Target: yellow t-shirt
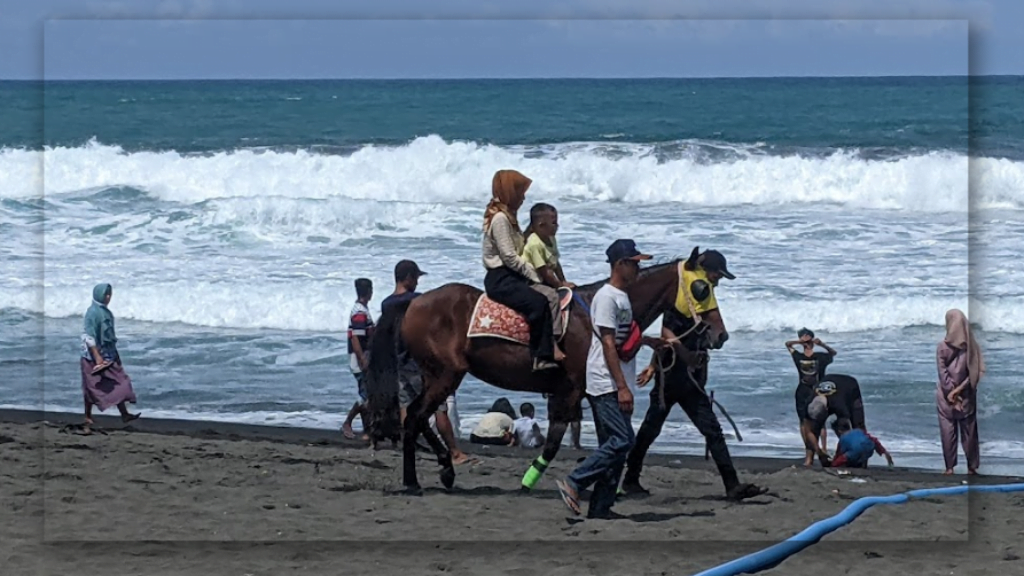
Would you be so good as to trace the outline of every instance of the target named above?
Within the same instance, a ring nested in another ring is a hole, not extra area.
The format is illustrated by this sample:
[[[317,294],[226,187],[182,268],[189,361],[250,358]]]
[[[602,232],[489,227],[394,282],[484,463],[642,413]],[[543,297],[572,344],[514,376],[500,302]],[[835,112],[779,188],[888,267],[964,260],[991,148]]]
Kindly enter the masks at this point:
[[[525,244],[522,255],[523,259],[536,270],[547,265],[553,268],[559,266],[559,254],[556,240],[552,237],[552,245],[548,246],[537,234],[531,234]]]
[[[706,271],[699,267],[693,271],[687,270],[680,264],[682,272],[680,291],[677,296],[675,305],[678,311],[688,318],[692,317],[691,316],[690,308],[685,298],[688,296],[697,314],[702,314],[719,307],[714,292],[714,287],[707,278]],[[698,300],[692,293],[693,282],[702,281],[708,284],[708,296],[702,300]]]

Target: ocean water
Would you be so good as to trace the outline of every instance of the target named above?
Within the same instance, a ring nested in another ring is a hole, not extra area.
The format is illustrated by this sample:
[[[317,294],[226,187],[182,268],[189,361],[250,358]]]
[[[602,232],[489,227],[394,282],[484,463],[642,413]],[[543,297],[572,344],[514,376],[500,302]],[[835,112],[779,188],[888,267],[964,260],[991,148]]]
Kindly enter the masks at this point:
[[[1017,365],[1024,340],[1024,267],[1018,255],[1024,232],[1024,78],[913,78],[444,81],[108,82],[0,83],[0,223],[4,281],[0,286],[0,360],[7,376],[0,385],[2,407],[81,410],[78,336],[93,284],[110,281],[122,353],[145,415],[337,428],[356,395],[343,340],[357,276],[375,281],[374,314],[391,287],[394,262],[413,257],[427,272],[423,290],[454,280],[482,285],[478,230],[494,170],[515,167],[535,180],[526,202],[547,201],[559,207],[564,268],[580,284],[605,277],[604,248],[613,238],[630,237],[661,259],[685,255],[695,246],[723,251],[737,280],[724,281],[717,294],[733,338],[713,355],[710,386],[742,429],[743,443],[729,437],[733,454],[801,457],[793,400],[796,371],[782,343],[805,325],[840,352],[831,369],[860,379],[870,428],[904,465],[942,468],[934,403],[935,353],[947,308],[961,307],[974,321],[989,365],[979,398],[984,472],[1024,472],[1024,392]],[[507,393],[468,377],[457,394],[464,437],[495,398],[545,406],[538,395]],[[703,441],[678,409],[653,449],[702,454]],[[585,412],[584,443],[594,444],[591,417]],[[634,419],[639,426],[648,402],[641,392]]]

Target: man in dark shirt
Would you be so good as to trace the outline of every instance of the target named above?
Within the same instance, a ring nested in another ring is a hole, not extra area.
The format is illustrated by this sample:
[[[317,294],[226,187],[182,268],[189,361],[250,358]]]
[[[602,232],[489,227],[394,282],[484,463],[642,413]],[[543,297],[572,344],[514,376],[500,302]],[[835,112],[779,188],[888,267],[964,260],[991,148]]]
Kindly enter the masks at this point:
[[[425,274],[413,260],[402,260],[396,264],[394,271],[396,287],[392,294],[381,302],[382,315],[392,306],[412,300],[421,295],[417,291],[419,278]],[[398,351],[400,363],[399,374],[399,394],[400,420],[404,423],[408,406],[422,391],[422,377],[415,360],[409,357],[404,342],[399,342]],[[448,415],[449,403],[454,404],[454,395],[448,401],[440,406],[434,416],[437,431],[450,450],[453,464],[459,465],[467,462],[471,459],[459,448],[456,433]]]
[[[785,342],[798,371],[798,385],[795,392],[795,405],[800,425],[807,417],[806,409],[809,403],[813,398],[813,389],[824,377],[828,366],[836,355],[836,351],[814,336],[813,331],[803,327],[798,333],[798,339]],[[822,449],[827,451],[827,431],[822,427],[820,439]],[[805,466],[812,466],[815,450],[808,450],[805,456]],[[815,345],[823,347],[828,352],[814,352]],[[795,345],[800,345],[802,349],[796,350]]]
[[[426,274],[419,269],[417,264],[410,260],[402,260],[395,266],[394,275],[396,286],[392,294],[385,298],[381,303],[381,317],[392,306],[410,301],[421,294],[417,290],[419,278]],[[400,364],[399,375],[399,401],[401,412],[401,421],[404,422],[406,409],[422,388],[420,373],[415,361],[408,357],[405,342],[399,341],[397,346]]]
[[[812,399],[805,408],[806,416],[801,425],[801,434],[808,451],[818,454],[823,466],[827,467],[831,464],[827,449],[817,447],[816,442],[825,426],[828,417],[834,415],[840,419],[847,419],[852,427],[866,432],[863,401],[859,384],[855,378],[845,375],[831,374],[826,376],[814,387]]]

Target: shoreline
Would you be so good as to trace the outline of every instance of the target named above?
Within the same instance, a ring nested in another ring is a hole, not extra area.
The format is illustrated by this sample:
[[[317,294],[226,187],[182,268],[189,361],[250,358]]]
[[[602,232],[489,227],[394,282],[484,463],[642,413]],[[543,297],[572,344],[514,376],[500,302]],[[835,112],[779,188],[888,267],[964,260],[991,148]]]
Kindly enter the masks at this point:
[[[375,453],[368,444],[357,439],[348,440],[337,430],[291,426],[278,426],[203,420],[155,418],[147,418],[142,410],[142,417],[126,425],[118,417],[99,414],[94,415],[95,428],[110,431],[121,430],[135,434],[150,434],[164,436],[181,436],[202,440],[251,441],[307,446],[330,447],[347,450],[366,450],[368,454]],[[869,469],[848,469],[851,476],[872,476],[880,479],[955,485],[970,478],[971,483],[986,484],[1010,483],[1024,479],[1024,475],[979,475],[971,478],[964,474],[942,475],[941,470],[898,466],[888,469],[877,456]],[[59,426],[82,423],[82,415],[77,413],[34,410],[0,409],[0,423],[21,424],[48,423]],[[475,444],[465,437],[459,437],[460,447],[472,457],[483,458],[521,459],[524,474],[532,459],[541,453],[541,448],[531,449]],[[693,470],[706,469],[714,472],[714,462],[697,455],[658,451],[656,443],[645,457],[645,468],[649,466]],[[737,470],[753,474],[770,474],[790,468],[801,468],[802,459],[734,455],[732,459]],[[555,460],[562,462],[579,461],[592,453],[592,449],[576,450],[565,445],[561,447]],[[376,452],[401,452],[401,445],[396,449],[385,442]],[[423,477],[431,467],[424,466],[420,473]],[[812,470],[823,471],[817,461]]]
[[[842,515],[855,500],[968,483],[966,478],[904,469],[872,468],[841,477],[785,459],[735,458],[741,480],[770,488],[767,493],[739,503],[726,500],[715,464],[694,456],[650,454],[642,478],[651,495],[618,499],[615,519],[595,520],[572,516],[560,499],[555,480],[568,474],[585,452],[564,448],[532,492],[522,493],[520,481],[536,450],[466,444],[476,462],[458,466],[454,488],[443,489],[434,457],[417,454],[422,497],[402,492],[403,456],[391,447],[375,451],[331,431],[214,422],[144,419],[123,426],[117,417],[97,417],[97,428],[108,433],[80,436],[62,426],[81,422],[79,414],[3,410],[0,414],[0,504],[10,521],[0,524],[0,555],[11,574],[103,573],[116,565],[119,573],[158,576],[332,574],[347,571],[436,576],[440,573],[459,575],[694,574],[794,537],[813,524]],[[1024,564],[1024,492],[916,497],[898,504],[871,507],[859,518],[763,573],[767,576],[815,576],[834,572],[982,576],[1019,571]],[[970,484],[1014,483],[995,476],[972,477]]]

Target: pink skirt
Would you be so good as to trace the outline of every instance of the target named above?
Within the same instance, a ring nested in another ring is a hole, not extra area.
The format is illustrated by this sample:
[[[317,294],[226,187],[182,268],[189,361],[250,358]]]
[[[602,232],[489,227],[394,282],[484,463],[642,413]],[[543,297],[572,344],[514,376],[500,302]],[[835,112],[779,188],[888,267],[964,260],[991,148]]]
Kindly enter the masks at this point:
[[[91,373],[95,363],[91,360],[82,357],[80,361],[82,378],[82,387],[85,401],[103,411],[122,402],[136,403],[137,399],[133,389],[131,380],[119,361],[100,373],[95,375]]]

